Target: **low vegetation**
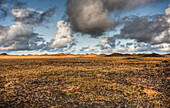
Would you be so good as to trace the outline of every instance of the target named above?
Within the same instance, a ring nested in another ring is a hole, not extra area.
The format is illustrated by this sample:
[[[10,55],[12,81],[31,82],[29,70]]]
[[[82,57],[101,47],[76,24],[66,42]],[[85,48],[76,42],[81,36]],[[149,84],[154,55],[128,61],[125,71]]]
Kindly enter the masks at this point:
[[[146,57],[134,56],[112,57],[86,57],[66,58],[26,59],[0,59],[0,66],[1,64],[0,73],[0,107],[17,107],[21,108],[26,107],[26,108],[35,107],[43,108],[49,107],[53,108],[64,107],[119,107],[129,107],[133,108],[138,107],[156,107],[160,108],[165,107],[169,107],[170,105],[169,101],[170,101],[169,93],[170,93],[169,87],[170,75],[170,56],[166,55],[168,56],[162,57]]]

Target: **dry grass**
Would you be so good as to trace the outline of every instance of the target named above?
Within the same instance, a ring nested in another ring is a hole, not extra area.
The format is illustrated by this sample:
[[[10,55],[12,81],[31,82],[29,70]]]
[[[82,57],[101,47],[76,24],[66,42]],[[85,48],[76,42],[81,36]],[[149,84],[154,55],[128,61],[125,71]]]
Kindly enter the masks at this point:
[[[170,56],[160,57],[138,57],[140,56],[127,57],[65,57],[45,56],[41,57],[31,56],[29,56],[34,58],[23,56],[27,58],[17,58],[16,56],[11,58],[1,58],[0,61],[1,68],[0,69],[0,107],[20,107],[20,108],[24,107],[28,108],[33,107],[37,108],[42,107],[51,107],[55,108],[60,107],[133,107],[170,107],[169,101],[170,99],[169,94],[170,60]]]

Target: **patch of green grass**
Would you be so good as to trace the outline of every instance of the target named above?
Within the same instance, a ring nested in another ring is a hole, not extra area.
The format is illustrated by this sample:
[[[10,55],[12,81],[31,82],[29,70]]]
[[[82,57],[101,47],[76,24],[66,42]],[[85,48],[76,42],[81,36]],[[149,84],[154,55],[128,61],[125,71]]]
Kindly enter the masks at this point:
[[[66,96],[70,96],[71,97],[76,95],[69,93],[68,93],[67,92]]]

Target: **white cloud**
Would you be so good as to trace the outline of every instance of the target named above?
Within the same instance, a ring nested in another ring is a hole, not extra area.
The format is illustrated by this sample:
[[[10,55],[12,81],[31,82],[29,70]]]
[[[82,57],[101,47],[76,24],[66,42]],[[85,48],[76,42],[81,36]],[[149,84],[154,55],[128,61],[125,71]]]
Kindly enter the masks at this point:
[[[23,24],[27,24],[38,25],[42,23],[44,21],[48,20],[49,18],[50,17],[54,15],[55,13],[55,8],[50,8],[49,10],[45,11],[39,11],[34,9],[28,8],[26,9],[13,9],[12,12],[13,16],[14,16],[16,21],[18,22],[22,22]]]
[[[12,12],[13,15],[18,18],[21,18],[30,16],[32,14],[36,13],[38,15],[43,13],[43,11],[38,11],[34,9],[28,8],[26,9],[13,9]]]
[[[100,45],[105,44],[106,44],[110,41],[108,41],[108,36],[105,35],[103,39],[99,41],[99,43]]]
[[[2,31],[1,29],[0,32],[0,37],[1,35],[0,42],[0,50],[32,50],[39,49],[45,45],[43,43],[42,45],[43,39],[44,38],[39,37],[38,34],[33,32],[33,28],[31,27],[25,27],[20,23],[17,22],[16,25],[12,25],[8,27],[3,27]],[[37,43],[40,42],[40,44]]]
[[[62,21],[58,21],[57,26],[58,30],[57,30],[55,38],[51,40],[50,44],[49,42],[49,47],[52,48],[62,48],[67,46],[67,44],[73,42],[75,40],[74,37],[71,36],[72,32],[72,31],[69,24],[66,22]]]
[[[166,15],[170,15],[170,6],[169,4],[169,8],[166,9],[165,12]]]
[[[153,45],[146,43],[136,43],[135,46],[135,50],[133,51],[138,52],[147,52],[145,51],[150,52],[158,52],[156,53],[161,52],[170,52],[170,44],[166,43],[159,44]]]
[[[157,50],[159,51],[164,52],[170,52],[170,44],[162,44],[157,47],[161,47]]]
[[[159,14],[152,16],[145,16],[141,17],[135,16],[131,16],[124,18],[124,26],[121,30],[121,32],[119,36],[124,39],[133,39],[137,41],[138,42],[143,42],[155,45],[156,44],[166,43],[170,43],[170,12],[170,8],[169,8],[165,10],[165,13],[167,14]]]

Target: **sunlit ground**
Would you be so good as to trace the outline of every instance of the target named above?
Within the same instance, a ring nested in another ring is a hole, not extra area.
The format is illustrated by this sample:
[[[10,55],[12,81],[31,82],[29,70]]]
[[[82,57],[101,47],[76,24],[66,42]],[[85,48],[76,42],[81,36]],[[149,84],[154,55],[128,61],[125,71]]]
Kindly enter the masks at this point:
[[[0,75],[1,79],[0,82],[1,86],[0,91],[0,107],[19,107],[21,108],[26,107],[30,108],[31,107],[71,107],[166,107],[170,106],[169,101],[169,85],[168,85],[170,78],[170,56],[160,57],[143,57],[137,56],[131,57],[125,56],[127,57],[64,57],[60,58],[48,57],[40,58],[42,57],[37,57],[38,59],[33,58],[29,57],[27,59],[23,58],[16,57],[8,59],[2,57],[0,60]]]

